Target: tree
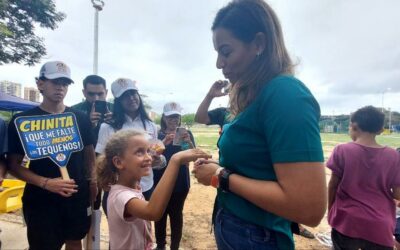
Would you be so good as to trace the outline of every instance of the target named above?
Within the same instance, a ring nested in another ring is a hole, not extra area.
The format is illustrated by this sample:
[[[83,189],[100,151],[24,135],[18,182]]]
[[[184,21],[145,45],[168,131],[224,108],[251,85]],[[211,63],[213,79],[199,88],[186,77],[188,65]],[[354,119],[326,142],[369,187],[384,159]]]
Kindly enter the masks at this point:
[[[49,28],[53,31],[57,27],[57,23],[62,21],[65,17],[65,14],[57,11],[53,0],[0,0],[0,65],[11,63],[23,63],[26,65],[33,65],[39,62],[40,58],[46,54],[46,50],[43,43],[43,39],[34,34],[36,24],[43,28]]]
[[[193,113],[189,113],[191,114],[186,114],[182,116],[181,121],[181,123],[189,127],[189,128],[194,124],[194,120],[195,114]]]

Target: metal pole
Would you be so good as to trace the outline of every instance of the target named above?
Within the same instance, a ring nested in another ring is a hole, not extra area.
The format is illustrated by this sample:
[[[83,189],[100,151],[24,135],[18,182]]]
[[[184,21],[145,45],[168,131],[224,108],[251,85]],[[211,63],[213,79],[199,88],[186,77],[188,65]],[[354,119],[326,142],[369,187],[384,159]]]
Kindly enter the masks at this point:
[[[104,2],[101,0],[91,0],[92,3],[95,10],[94,21],[94,48],[93,67],[93,73],[96,74],[98,73],[98,29],[99,15],[99,11],[101,11],[102,10],[104,6]]]
[[[388,123],[389,127],[389,135],[391,132],[391,110],[392,109],[388,108],[389,114],[389,119]]]
[[[94,51],[93,68],[93,73],[96,74],[98,73],[98,12],[99,12],[96,7],[95,9],[94,22]]]

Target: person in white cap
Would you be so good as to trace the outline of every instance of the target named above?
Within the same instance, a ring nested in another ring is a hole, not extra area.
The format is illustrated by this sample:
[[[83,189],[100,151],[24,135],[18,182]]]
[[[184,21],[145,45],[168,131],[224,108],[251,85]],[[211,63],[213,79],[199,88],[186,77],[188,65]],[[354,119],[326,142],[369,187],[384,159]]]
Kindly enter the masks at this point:
[[[88,117],[81,112],[65,106],[63,101],[67,93],[69,85],[73,82],[70,69],[65,63],[58,61],[52,61],[46,63],[41,67],[39,77],[37,77],[37,86],[43,97],[43,101],[38,107],[16,114],[9,124],[8,130],[9,138],[14,138],[8,141],[8,161],[11,173],[16,177],[26,182],[23,198],[23,212],[25,221],[27,225],[27,233],[29,245],[29,249],[60,249],[64,243],[67,249],[82,249],[81,241],[88,232],[90,225],[90,215],[87,211],[90,206],[90,198],[94,199],[97,194],[97,186],[94,169],[95,156],[93,144],[93,137],[90,131],[91,125]],[[61,179],[59,168],[50,158],[44,158],[30,161],[29,168],[22,167],[21,163],[25,154],[14,122],[17,117],[28,116],[39,116],[65,113],[67,112],[75,114],[77,124],[84,147],[81,151],[73,152],[66,167],[71,180]]]
[[[146,111],[142,100],[138,92],[138,89],[135,81],[125,78],[119,78],[112,83],[111,88],[112,93],[115,99],[114,101],[113,120],[110,124],[102,123],[99,132],[98,141],[96,147],[96,153],[103,154],[107,143],[112,134],[121,129],[139,129],[145,131],[152,139],[157,139],[157,128],[154,122],[149,117]],[[146,200],[149,200],[153,187],[153,172],[151,175],[143,177],[141,180],[141,188]],[[105,192],[103,199],[103,208],[106,213],[107,210],[107,202],[108,192]]]
[[[170,220],[171,236],[171,241],[170,250],[178,250],[182,236],[183,222],[183,212],[184,204],[190,188],[190,176],[188,167],[181,166],[178,176],[175,183],[174,189],[165,211],[161,219],[155,223],[155,232],[157,247],[157,249],[165,249],[166,241],[166,229],[167,217],[169,216]],[[168,163],[173,155],[186,149],[195,147],[194,137],[190,131],[183,128],[177,128],[181,125],[181,116],[182,108],[177,102],[169,102],[164,105],[161,121],[161,128],[157,139],[163,140],[165,147],[163,154],[165,157]],[[161,169],[154,169],[154,181],[156,186],[164,174],[165,168]],[[176,136],[183,137],[180,141],[179,145],[174,145],[173,141]],[[176,133],[177,129],[182,133]]]

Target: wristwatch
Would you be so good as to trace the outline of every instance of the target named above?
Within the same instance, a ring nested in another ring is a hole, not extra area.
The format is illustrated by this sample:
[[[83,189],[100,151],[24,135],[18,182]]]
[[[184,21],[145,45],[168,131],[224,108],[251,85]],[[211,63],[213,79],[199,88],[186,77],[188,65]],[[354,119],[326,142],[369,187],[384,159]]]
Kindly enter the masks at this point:
[[[220,172],[218,176],[219,184],[219,188],[224,192],[229,192],[229,177],[232,173],[232,172],[224,168],[220,171]]]

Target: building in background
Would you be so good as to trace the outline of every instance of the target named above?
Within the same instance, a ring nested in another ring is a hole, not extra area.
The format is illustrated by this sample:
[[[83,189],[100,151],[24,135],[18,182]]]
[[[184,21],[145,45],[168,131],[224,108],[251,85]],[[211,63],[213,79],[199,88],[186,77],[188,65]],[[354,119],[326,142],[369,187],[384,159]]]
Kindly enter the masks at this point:
[[[7,94],[19,97],[21,98],[21,94],[22,86],[20,83],[16,83],[8,81],[1,81],[0,84],[0,91]]]
[[[24,87],[24,99],[27,100],[34,102],[40,102],[40,93],[38,89],[37,88],[29,87]]]

